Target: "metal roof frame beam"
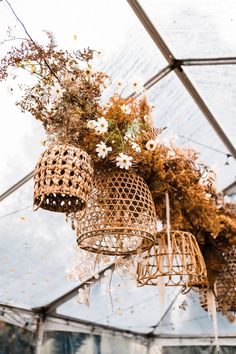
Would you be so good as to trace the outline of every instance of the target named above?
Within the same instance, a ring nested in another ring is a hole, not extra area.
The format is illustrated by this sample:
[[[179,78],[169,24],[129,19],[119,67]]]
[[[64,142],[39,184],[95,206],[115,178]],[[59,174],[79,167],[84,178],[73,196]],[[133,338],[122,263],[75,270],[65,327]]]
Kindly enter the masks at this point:
[[[208,66],[215,65],[213,66],[220,65],[235,65],[236,63],[236,57],[222,57],[220,58],[191,58],[181,59],[177,59],[177,63],[178,61],[180,65],[185,66]]]
[[[73,323],[73,322],[78,324],[85,325],[89,327],[91,327],[91,333],[92,333],[97,329],[99,329],[105,331],[118,333],[124,335],[131,336],[136,336],[146,338],[146,334],[145,333],[133,331],[107,325],[97,323],[84,320],[80,320],[76,318],[59,314],[55,313],[54,314],[50,314],[48,317],[65,320]]]
[[[91,333],[97,332],[97,333],[106,331],[114,334],[115,333],[122,334],[122,335],[143,337],[147,336],[144,333],[123,329],[112,326],[105,325],[90,321],[82,320],[76,318],[55,313],[49,314],[45,316],[45,313],[39,311],[35,309],[31,309],[31,310],[15,306],[13,306],[6,304],[0,303],[0,310],[3,311],[5,310],[3,309],[7,309],[15,313],[24,313],[32,316],[32,317],[36,316],[37,320],[40,319],[41,322],[45,322],[48,319],[52,318],[59,319],[73,323],[79,324],[83,326],[89,327]]]
[[[0,196],[0,202],[6,198],[8,196],[14,192],[19,188],[22,186],[32,178],[34,174],[34,171],[31,172],[24,177],[15,184],[12,186],[1,195]]]
[[[229,196],[236,195],[236,179],[235,181],[231,183],[231,184],[224,188],[222,192],[224,196],[228,195]]]
[[[140,21],[148,33],[167,61],[170,66],[177,63],[176,67],[174,71],[179,79],[182,83],[193,99],[208,121],[234,158],[236,158],[236,150],[234,146],[231,142],[206,104],[203,100],[187,75],[184,71],[181,65],[178,65],[178,60],[174,56],[161,36],[137,0],[127,0],[129,4]]]

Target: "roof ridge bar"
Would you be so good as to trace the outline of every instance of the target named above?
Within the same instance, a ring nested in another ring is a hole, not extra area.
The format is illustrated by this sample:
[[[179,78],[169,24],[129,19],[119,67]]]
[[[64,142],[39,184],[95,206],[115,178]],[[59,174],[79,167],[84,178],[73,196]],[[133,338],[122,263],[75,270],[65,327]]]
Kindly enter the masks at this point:
[[[180,65],[176,65],[174,71],[179,79],[182,83],[193,99],[208,121],[234,158],[236,158],[236,150],[234,146],[219,124],[218,122],[204,101],[201,97],[189,78]],[[178,61],[174,56],[161,36],[137,0],[127,0],[129,4],[140,21],[153,40],[169,64],[172,65]]]
[[[47,315],[48,319],[52,318],[64,320],[66,321],[83,325],[90,327],[92,327],[91,332],[92,334],[93,332],[92,328],[97,329],[95,328],[100,329],[110,332],[115,332],[126,335],[131,335],[133,336],[146,338],[146,333],[139,332],[112,326],[95,322],[93,322],[69,316],[56,313],[54,313]]]
[[[196,66],[221,65],[235,65],[236,63],[236,57],[220,57],[216,58],[193,58],[177,59],[177,61],[181,64],[179,65],[188,66]]]
[[[54,318],[76,323],[79,324],[90,327],[91,328],[105,330],[119,333],[141,337],[145,337],[144,333],[118,328],[120,327],[109,326],[91,321],[84,320],[75,318],[73,317],[62,315],[63,314],[51,313],[53,314],[49,314],[45,317],[41,318],[47,319]],[[25,308],[14,306],[12,306],[8,304],[0,303],[0,307],[1,311],[5,311],[3,310],[6,309],[16,313],[16,312],[28,314],[33,316],[37,316],[44,315],[44,314],[35,309],[31,309],[31,310]]]
[[[34,174],[34,171],[32,171],[20,180],[15,184],[12,186],[2,194],[0,196],[0,203],[3,200],[8,196],[14,192],[19,188],[22,186],[32,178]]]

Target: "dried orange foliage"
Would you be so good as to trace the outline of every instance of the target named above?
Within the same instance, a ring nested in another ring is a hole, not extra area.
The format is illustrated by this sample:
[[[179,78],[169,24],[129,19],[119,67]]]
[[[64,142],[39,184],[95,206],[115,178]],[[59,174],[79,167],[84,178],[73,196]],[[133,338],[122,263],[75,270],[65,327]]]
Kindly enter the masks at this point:
[[[219,210],[220,226],[220,231],[219,235],[223,237],[231,245],[236,245],[236,203],[227,203],[222,206],[221,206]]]
[[[18,104],[24,112],[28,111],[37,119],[41,121],[48,135],[49,140],[82,148],[90,154],[97,168],[108,169],[116,167],[133,169],[145,179],[151,191],[154,200],[158,218],[165,223],[165,191],[169,192],[171,211],[171,223],[173,228],[192,232],[203,245],[208,237],[215,238],[220,235],[232,243],[236,242],[236,235],[235,215],[226,208],[219,208],[217,200],[217,194],[213,186],[214,182],[214,176],[208,167],[198,163],[198,155],[192,150],[181,150],[174,147],[167,147],[157,140],[163,129],[154,129],[151,114],[151,108],[145,97],[137,98],[132,97],[125,99],[116,91],[104,105],[101,100],[103,90],[109,81],[109,76],[105,73],[93,70],[91,63],[96,52],[88,48],[82,51],[72,53],[58,48],[51,33],[47,33],[49,38],[49,44],[45,47],[27,40],[23,41],[19,48],[14,47],[0,62],[0,80],[6,80],[10,68],[19,68],[28,71],[36,80],[34,85],[25,89],[21,100]]]
[[[29,112],[37,119],[41,121],[50,139],[77,146],[79,145],[85,129],[88,120],[96,118],[100,116],[99,100],[101,96],[102,90],[106,85],[108,77],[104,72],[92,72],[90,63],[93,59],[96,52],[89,48],[72,53],[64,50],[58,49],[53,36],[50,32],[46,32],[49,38],[49,44],[45,47],[27,40],[23,41],[19,47],[13,47],[0,62],[0,81],[4,80],[8,77],[10,68],[19,68],[27,71],[36,78],[36,82],[33,86],[25,88],[21,101],[17,103],[21,108],[23,112]]]

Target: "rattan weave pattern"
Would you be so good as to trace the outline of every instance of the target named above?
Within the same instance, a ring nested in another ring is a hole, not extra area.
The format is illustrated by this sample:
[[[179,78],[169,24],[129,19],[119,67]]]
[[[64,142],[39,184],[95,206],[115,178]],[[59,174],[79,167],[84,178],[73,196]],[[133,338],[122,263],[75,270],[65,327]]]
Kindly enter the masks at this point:
[[[91,159],[85,151],[75,147],[67,145],[51,145],[41,156],[36,166],[34,174],[34,205],[50,211],[63,212],[69,213],[84,209],[88,199],[89,192],[91,191],[93,180],[93,168],[91,164]]]
[[[145,241],[145,249],[149,249],[154,243],[154,237],[156,225],[156,219],[155,208],[151,193],[143,178],[134,173],[117,169],[106,173],[98,173],[95,177],[95,187],[84,216],[77,224],[77,238],[78,245],[82,248],[93,252],[114,255],[124,255],[135,254],[141,251],[144,239]],[[80,219],[80,213],[78,213],[76,218]]]
[[[172,252],[170,256],[169,252],[166,232],[161,232],[157,234],[157,239],[156,243],[143,257],[142,261],[138,262],[137,271],[137,283],[139,286],[148,285],[156,285],[163,284],[167,286],[174,286],[197,287],[206,286],[206,269],[203,257],[195,237],[191,233],[183,231],[170,231]]]
[[[216,279],[214,288],[217,302],[217,311],[221,311],[224,315],[229,311],[236,312],[236,246],[231,246],[227,248],[229,249],[224,249],[222,253],[223,264],[219,270],[218,275]],[[207,311],[207,296],[205,291],[200,294],[200,302],[202,307]]]

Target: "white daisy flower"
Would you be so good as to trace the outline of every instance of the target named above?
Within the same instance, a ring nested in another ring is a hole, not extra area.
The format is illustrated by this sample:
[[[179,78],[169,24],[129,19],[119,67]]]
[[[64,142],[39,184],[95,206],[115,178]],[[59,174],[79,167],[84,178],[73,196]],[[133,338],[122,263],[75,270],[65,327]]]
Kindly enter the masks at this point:
[[[55,83],[51,88],[50,86],[50,95],[52,99],[52,100],[57,101],[61,99],[65,90],[63,89],[59,83]]]
[[[116,86],[118,87],[122,87],[123,85],[123,81],[120,79],[116,81]]]
[[[131,146],[134,151],[138,153],[142,152],[141,151],[141,147],[135,142],[131,142]]]
[[[103,48],[100,49],[95,51],[94,54],[94,59],[98,59],[96,60],[101,61],[105,59],[106,59],[107,54],[105,49]]]
[[[134,91],[138,93],[140,93],[146,90],[145,89],[145,88],[141,80],[137,79],[136,79],[131,82],[131,86]]]
[[[146,144],[146,146],[147,150],[152,151],[154,151],[155,150],[157,146],[157,142],[154,140],[153,139],[149,140]]]
[[[95,120],[89,120],[87,123],[87,127],[90,129],[95,129],[97,125],[97,121]]]
[[[124,153],[120,153],[119,156],[116,157],[116,165],[122,169],[124,169],[128,170],[132,165],[132,163],[133,157],[125,154]]]
[[[131,112],[131,108],[127,105],[124,104],[121,106],[121,110],[126,114],[130,114]]]
[[[99,119],[98,117],[97,123],[95,129],[95,130],[99,135],[107,132],[108,128],[108,122],[104,117],[100,117]]]
[[[124,140],[127,141],[133,139],[133,135],[135,134],[131,133],[133,132],[127,131],[124,136]]]
[[[112,147],[107,147],[105,143],[102,140],[100,143],[96,145],[96,150],[98,157],[105,158],[108,154],[111,150],[112,152]]]

